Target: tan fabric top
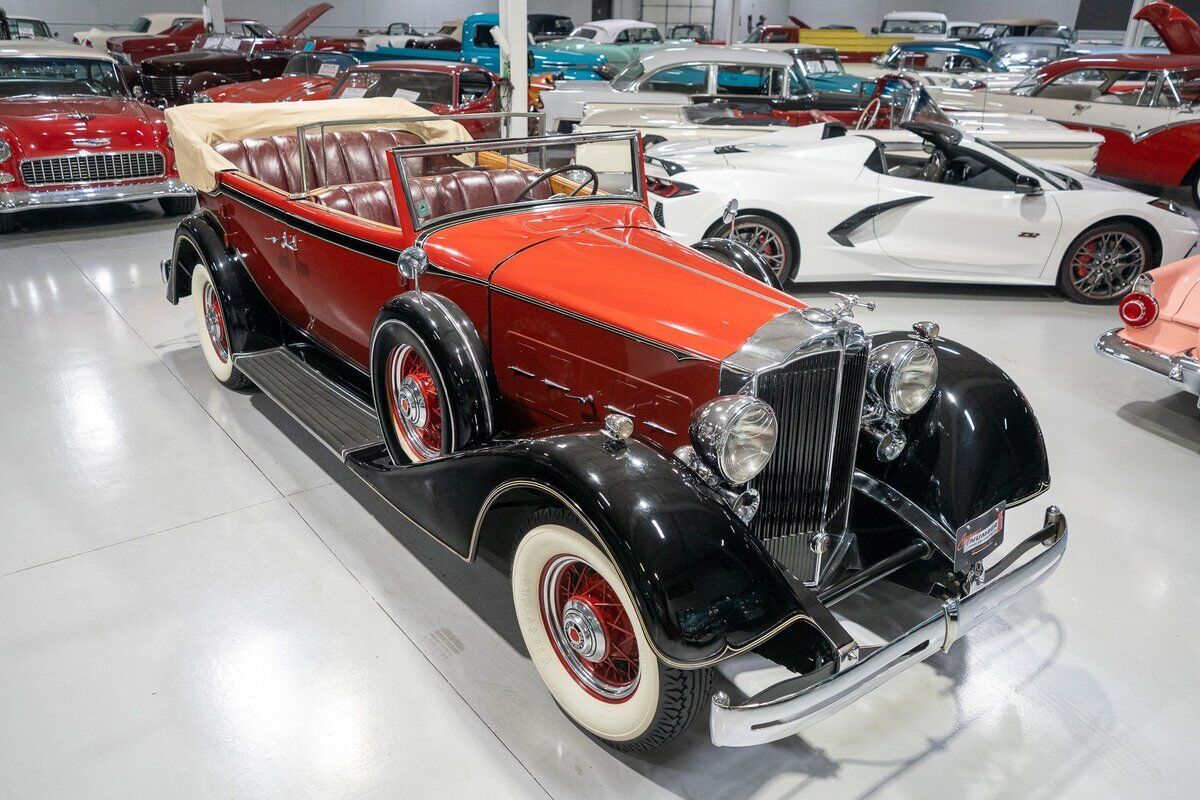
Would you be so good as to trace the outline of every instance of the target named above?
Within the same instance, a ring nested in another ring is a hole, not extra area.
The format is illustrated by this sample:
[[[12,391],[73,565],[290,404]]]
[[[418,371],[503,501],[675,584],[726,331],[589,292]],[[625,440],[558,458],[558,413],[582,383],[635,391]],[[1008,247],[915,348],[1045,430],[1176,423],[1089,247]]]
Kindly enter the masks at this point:
[[[257,104],[229,103],[205,103],[180,106],[166,110],[166,122],[171,138],[181,179],[201,191],[212,192],[217,186],[216,173],[237,168],[213,149],[216,144],[248,138],[295,134],[298,127],[315,122],[353,122],[357,120],[390,120],[383,123],[338,125],[330,131],[363,128],[402,129],[418,135],[426,142],[432,144],[471,140],[471,135],[458,123],[450,119],[407,123],[402,120],[433,116],[430,112],[402,98],[367,98]]]

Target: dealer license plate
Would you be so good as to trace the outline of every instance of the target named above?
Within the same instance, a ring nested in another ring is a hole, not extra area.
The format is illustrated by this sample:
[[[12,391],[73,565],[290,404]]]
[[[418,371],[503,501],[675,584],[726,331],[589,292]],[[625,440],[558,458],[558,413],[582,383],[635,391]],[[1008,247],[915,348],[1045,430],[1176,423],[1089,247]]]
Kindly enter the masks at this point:
[[[1003,542],[1004,522],[1006,503],[1003,501],[978,517],[964,524],[957,530],[954,563],[954,570],[964,571],[997,548]]]

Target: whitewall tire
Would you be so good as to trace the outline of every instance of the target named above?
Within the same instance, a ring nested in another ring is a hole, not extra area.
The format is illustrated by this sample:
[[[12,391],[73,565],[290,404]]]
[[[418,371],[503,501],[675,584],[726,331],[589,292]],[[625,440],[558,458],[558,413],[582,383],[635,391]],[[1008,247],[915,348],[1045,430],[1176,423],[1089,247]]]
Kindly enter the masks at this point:
[[[211,372],[218,381],[229,388],[240,389],[251,384],[234,366],[228,317],[225,312],[224,306],[211,274],[203,261],[198,261],[192,271],[191,286],[194,314],[202,352]]]
[[[558,509],[545,509],[532,516],[517,547],[512,566],[513,599],[524,642],[540,676],[561,709],[581,728],[614,748],[624,750],[650,750],[677,738],[693,722],[709,696],[711,669],[680,670],[664,666],[656,656],[619,571],[596,544],[579,532],[580,524],[571,514]]]

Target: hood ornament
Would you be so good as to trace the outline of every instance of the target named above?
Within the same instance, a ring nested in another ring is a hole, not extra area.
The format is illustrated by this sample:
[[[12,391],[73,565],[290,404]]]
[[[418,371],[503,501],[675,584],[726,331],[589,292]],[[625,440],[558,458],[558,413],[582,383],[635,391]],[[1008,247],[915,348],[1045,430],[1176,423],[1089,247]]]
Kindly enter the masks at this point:
[[[859,307],[871,311],[876,310],[876,304],[872,302],[862,301],[858,295],[835,292],[829,292],[840,301],[831,309],[812,307],[804,309],[800,312],[801,316],[809,322],[819,324],[832,324],[841,319],[854,317],[854,308]]]

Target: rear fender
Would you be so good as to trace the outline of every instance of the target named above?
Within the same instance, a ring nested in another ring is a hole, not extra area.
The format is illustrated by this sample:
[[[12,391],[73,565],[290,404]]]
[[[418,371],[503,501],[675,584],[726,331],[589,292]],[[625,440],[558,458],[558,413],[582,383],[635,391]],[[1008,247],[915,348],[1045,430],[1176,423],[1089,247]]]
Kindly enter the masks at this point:
[[[225,246],[223,230],[214,216],[204,209],[183,219],[177,227],[172,257],[165,267],[166,295],[171,304],[178,304],[179,299],[191,295],[191,276],[196,263],[203,261],[213,278],[227,321],[231,348],[236,354],[277,346],[283,342],[282,326],[277,313],[264,297],[235,251]]]
[[[499,511],[519,506],[559,505],[570,511],[621,571],[654,647],[663,662],[682,667],[701,667],[758,645],[788,627],[807,632],[796,649],[804,654],[812,670],[828,664],[844,643],[841,627],[806,588],[789,581],[757,540],[720,499],[677,462],[637,439],[614,445],[603,434],[571,432],[532,439],[503,442],[404,467],[390,469],[382,452],[350,456],[349,465],[400,512],[465,560],[474,560],[482,540],[503,536]],[[453,488],[454,502],[446,502],[448,486]]]

